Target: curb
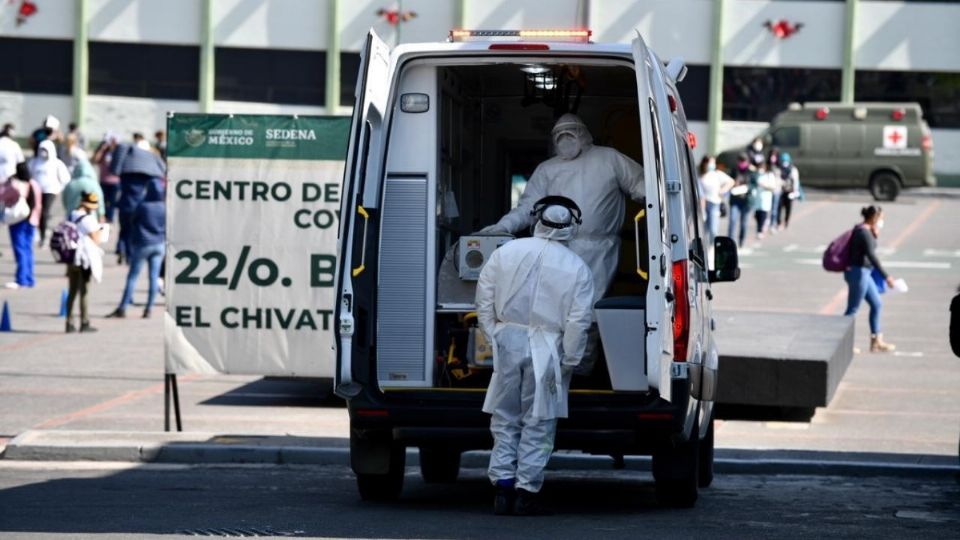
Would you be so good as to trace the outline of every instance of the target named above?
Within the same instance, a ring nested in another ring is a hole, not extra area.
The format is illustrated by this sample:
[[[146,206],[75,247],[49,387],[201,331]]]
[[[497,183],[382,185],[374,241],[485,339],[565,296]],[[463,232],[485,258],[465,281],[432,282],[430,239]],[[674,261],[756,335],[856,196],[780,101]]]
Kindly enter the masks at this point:
[[[350,453],[345,439],[342,446],[332,445],[330,438],[223,436],[198,433],[128,433],[106,432],[28,431],[10,441],[0,458],[0,462],[115,462],[189,464],[236,464],[350,466]],[[960,466],[956,457],[885,454],[858,454],[830,452],[717,449],[714,462],[717,474],[764,475],[937,477],[960,475]],[[548,463],[548,470],[614,470],[612,459],[608,456],[558,452]],[[461,467],[471,469],[485,469],[489,461],[489,451],[472,451],[462,454]],[[652,459],[648,456],[629,456],[624,458],[625,470],[650,472]],[[407,451],[407,466],[419,466],[419,451],[410,447]]]

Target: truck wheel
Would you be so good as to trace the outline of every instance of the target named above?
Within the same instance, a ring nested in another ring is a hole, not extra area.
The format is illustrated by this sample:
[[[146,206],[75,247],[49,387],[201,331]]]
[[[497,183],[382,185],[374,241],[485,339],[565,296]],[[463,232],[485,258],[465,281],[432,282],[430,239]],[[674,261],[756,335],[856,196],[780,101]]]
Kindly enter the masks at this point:
[[[700,441],[698,453],[699,457],[698,486],[701,488],[708,488],[712,483],[714,472],[714,423],[712,419],[709,422],[709,426],[704,439]]]
[[[894,201],[900,193],[900,180],[896,175],[890,172],[880,172],[873,175],[870,181],[870,191],[875,200],[880,201]]]
[[[669,440],[661,444],[654,453],[652,466],[658,502],[664,506],[682,508],[689,508],[693,507],[698,497],[699,448],[698,427],[695,423],[691,440],[676,442]]]
[[[363,501],[392,501],[398,498],[402,490],[404,479],[405,457],[405,447],[399,446],[391,449],[389,468],[387,474],[372,474],[360,473],[356,474],[358,489]]]
[[[461,453],[455,450],[421,447],[419,455],[421,473],[423,480],[427,483],[452,483],[456,481],[459,473],[461,457]]]

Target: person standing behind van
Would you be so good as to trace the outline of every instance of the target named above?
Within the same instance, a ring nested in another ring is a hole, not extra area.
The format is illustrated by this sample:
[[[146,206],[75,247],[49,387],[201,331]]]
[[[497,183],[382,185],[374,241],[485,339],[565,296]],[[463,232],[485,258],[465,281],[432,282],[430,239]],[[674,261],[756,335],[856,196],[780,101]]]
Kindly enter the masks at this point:
[[[734,179],[722,171],[717,170],[715,157],[710,156],[703,156],[699,166],[700,182],[705,219],[705,224],[708,235],[708,245],[712,247],[713,241],[717,236],[719,231],[720,209],[724,196],[735,184]]]
[[[869,319],[871,335],[870,352],[887,352],[895,350],[895,345],[883,341],[880,324],[880,315],[882,304],[877,286],[871,273],[876,269],[891,289],[895,280],[885,272],[876,254],[876,240],[884,224],[883,213],[879,206],[869,206],[862,209],[863,222],[855,228],[850,241],[850,266],[844,273],[844,278],[848,286],[848,302],[845,316],[854,316],[865,298],[870,308]]]
[[[80,325],[79,332],[94,332],[98,330],[90,325],[87,296],[91,279],[100,282],[102,278],[102,251],[99,245],[101,241],[101,226],[96,214],[100,201],[95,193],[84,193],[77,209],[69,214],[68,220],[76,224],[79,235],[79,240],[74,261],[67,264],[67,274],[69,285],[69,291],[67,303],[66,332],[71,333],[77,330],[72,321],[73,307],[79,296]]]
[[[14,190],[18,198],[25,198],[30,212],[28,218],[8,226],[16,264],[15,280],[6,284],[6,288],[34,287],[35,283],[34,272],[34,253],[33,240],[35,231],[40,221],[41,199],[41,188],[30,176],[29,168],[26,163],[22,162],[16,165],[15,174],[9,178],[6,188]]]
[[[148,265],[148,275],[149,283],[147,303],[143,312],[143,318],[149,318],[159,286],[160,270],[165,251],[165,215],[164,188],[161,180],[155,178],[149,182],[144,199],[136,209],[130,233],[128,237],[130,253],[130,264],[125,288],[119,306],[106,317],[111,318],[126,318],[126,307],[132,303],[134,290],[139,273],[144,263]]]
[[[785,230],[788,227],[794,201],[798,199],[800,194],[800,179],[798,169],[793,165],[791,157],[789,153],[783,153],[780,158],[779,174],[782,181],[782,192],[779,203],[779,208],[777,216],[777,226]]]
[[[773,203],[776,193],[780,188],[781,183],[778,175],[771,171],[768,171],[764,163],[760,162],[757,166],[757,171],[754,173],[757,192],[757,199],[754,214],[756,220],[757,228],[756,234],[758,239],[763,239],[767,225],[768,218],[773,207]]]
[[[482,410],[491,415],[490,431],[495,439],[487,474],[497,490],[494,502],[494,514],[543,515],[553,513],[539,502],[537,496],[543,484],[543,471],[553,451],[557,420],[568,415],[567,394],[573,370],[583,358],[587,344],[587,330],[591,327],[594,286],[589,266],[564,244],[574,237],[576,225],[570,207],[557,204],[544,205],[539,202],[532,208],[538,218],[533,237],[510,241],[494,252],[480,274],[476,291],[476,307],[480,329],[494,349],[494,367]]]
[[[118,175],[120,179],[120,196],[117,206],[119,214],[118,255],[118,262],[128,259],[131,254],[128,248],[128,238],[133,226],[132,220],[136,209],[145,196],[147,184],[153,179],[162,179],[165,175],[165,166],[160,156],[151,151],[149,144],[140,134],[136,134],[135,144],[124,144],[117,146],[113,154],[110,169],[112,173]]]
[[[71,178],[69,171],[64,163],[57,157],[55,144],[52,140],[46,139],[39,143],[37,154],[30,162],[31,177],[42,187],[42,203],[39,227],[39,245],[42,246],[46,237],[46,230],[52,208],[57,197]]]
[[[7,123],[0,132],[0,178],[5,180],[16,174],[18,164],[24,162],[25,158],[21,147],[13,138],[15,133],[13,124]]]
[[[735,184],[729,191],[729,218],[728,237],[738,240],[738,246],[743,247],[745,240],[750,207],[750,183],[753,172],[750,167],[747,154],[743,153],[738,158],[736,169]]]

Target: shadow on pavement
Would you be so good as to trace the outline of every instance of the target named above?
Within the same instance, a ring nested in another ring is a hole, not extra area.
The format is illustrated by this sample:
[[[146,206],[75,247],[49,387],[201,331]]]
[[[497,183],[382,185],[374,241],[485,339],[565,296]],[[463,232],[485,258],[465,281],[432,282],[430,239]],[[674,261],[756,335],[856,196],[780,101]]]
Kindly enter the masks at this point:
[[[204,405],[257,406],[289,406],[342,408],[346,403],[332,392],[332,383],[331,379],[311,378],[298,378],[266,377],[231,390],[223,394],[200,403]]]

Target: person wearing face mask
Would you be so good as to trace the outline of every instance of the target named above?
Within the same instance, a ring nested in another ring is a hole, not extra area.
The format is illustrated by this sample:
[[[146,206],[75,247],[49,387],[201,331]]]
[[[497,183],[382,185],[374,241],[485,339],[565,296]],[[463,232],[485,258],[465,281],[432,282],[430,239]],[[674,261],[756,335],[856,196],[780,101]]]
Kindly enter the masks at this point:
[[[708,245],[712,247],[713,241],[719,233],[720,209],[724,196],[735,184],[734,179],[716,168],[716,159],[712,156],[704,156],[699,165],[700,182],[706,229],[708,233]]]
[[[64,187],[71,179],[71,175],[65,164],[57,157],[55,144],[52,140],[48,139],[39,143],[37,154],[30,162],[31,177],[40,185],[42,191],[40,220],[39,225],[39,245],[43,246],[46,236],[46,226],[56,199]]]
[[[594,145],[592,137],[585,124],[577,115],[568,113],[559,118],[552,131],[552,138],[557,154],[537,167],[526,186],[517,206],[496,223],[480,230],[479,234],[511,234],[529,228],[534,222],[531,211],[535,202],[546,196],[564,196],[574,201],[587,217],[567,246],[585,261],[593,274],[595,295],[594,302],[603,297],[617,269],[620,243],[619,232],[624,219],[625,209],[624,194],[639,202],[644,196],[643,167],[633,160],[612,148]]]
[[[848,287],[848,303],[844,315],[855,316],[863,300],[867,301],[870,309],[869,318],[871,335],[870,352],[889,352],[895,349],[895,345],[884,342],[880,326],[880,315],[882,304],[879,290],[871,274],[876,269],[891,289],[894,285],[894,280],[883,268],[876,254],[876,240],[884,224],[883,213],[879,206],[869,206],[862,209],[863,222],[855,228],[850,240],[850,265],[843,274]]]
[[[759,155],[759,162],[766,163],[767,157],[764,152],[764,145],[763,141],[760,137],[756,137],[747,148],[746,151],[750,164],[757,164]]]

